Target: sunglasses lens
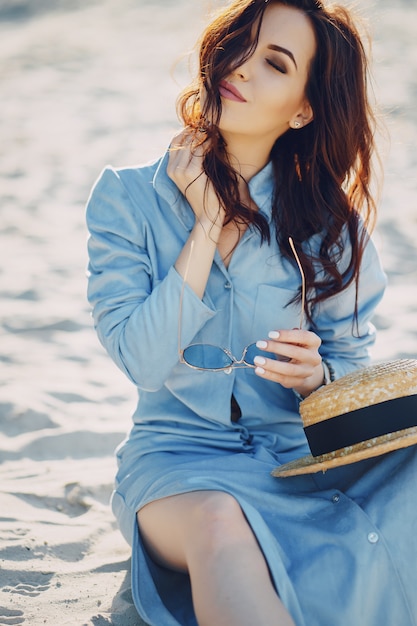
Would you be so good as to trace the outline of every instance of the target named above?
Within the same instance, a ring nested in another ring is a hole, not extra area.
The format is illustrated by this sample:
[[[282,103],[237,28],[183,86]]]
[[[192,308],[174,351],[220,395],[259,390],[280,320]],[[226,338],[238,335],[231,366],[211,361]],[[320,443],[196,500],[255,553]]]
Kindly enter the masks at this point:
[[[269,359],[281,361],[290,361],[288,358],[274,353],[259,349],[256,345],[256,342],[248,346],[245,353],[244,362],[249,365],[255,365],[254,360],[256,356],[260,356]]]
[[[186,347],[183,353],[183,358],[190,366],[208,370],[212,370],[227,369],[232,365],[233,361],[220,347],[203,344],[196,344]]]

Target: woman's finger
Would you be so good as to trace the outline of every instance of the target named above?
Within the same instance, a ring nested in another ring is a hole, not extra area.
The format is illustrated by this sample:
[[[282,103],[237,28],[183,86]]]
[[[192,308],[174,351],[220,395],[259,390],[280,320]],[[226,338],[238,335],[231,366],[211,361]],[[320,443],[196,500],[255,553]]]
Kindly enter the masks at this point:
[[[321,340],[315,334],[310,331],[295,329],[286,331],[272,331],[269,335],[270,339],[257,342],[257,346],[262,350],[276,355],[277,359],[269,358],[260,355],[255,358],[255,373],[262,378],[278,383],[287,388],[294,388],[303,391],[306,395],[322,383],[323,378],[322,361],[318,350],[321,344]]]
[[[288,331],[272,331],[269,335],[270,339],[258,341],[256,345],[261,350],[275,354],[281,361],[283,357],[290,360],[303,362],[304,361],[316,363],[318,358],[318,350],[321,344],[320,338],[310,331],[296,329]]]

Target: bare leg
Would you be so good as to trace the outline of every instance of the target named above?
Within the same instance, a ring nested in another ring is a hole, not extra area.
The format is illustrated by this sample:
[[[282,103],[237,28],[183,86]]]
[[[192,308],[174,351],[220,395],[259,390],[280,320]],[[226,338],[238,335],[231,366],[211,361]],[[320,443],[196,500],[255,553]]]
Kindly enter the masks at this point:
[[[284,607],[274,589],[264,557],[249,525],[237,501],[229,494],[212,491],[200,491],[166,498],[146,505],[137,515],[141,534],[152,557],[158,562],[170,568],[189,572],[196,615],[200,626],[252,626],[257,623],[266,626],[294,626],[294,622]]]

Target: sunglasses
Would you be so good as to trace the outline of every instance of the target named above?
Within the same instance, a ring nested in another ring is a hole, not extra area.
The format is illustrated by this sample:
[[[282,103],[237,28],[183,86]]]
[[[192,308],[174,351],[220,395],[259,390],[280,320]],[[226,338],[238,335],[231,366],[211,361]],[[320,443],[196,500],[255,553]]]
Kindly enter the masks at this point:
[[[192,240],[183,279],[180,297],[178,327],[178,345],[179,361],[193,369],[205,371],[222,372],[230,373],[233,368],[256,367],[254,360],[256,356],[260,356],[279,361],[286,361],[291,360],[286,357],[275,354],[258,348],[254,342],[244,348],[241,358],[237,359],[228,349],[220,346],[204,343],[197,343],[189,345],[182,350],[181,345],[182,313],[184,292],[191,260],[194,244]],[[300,316],[299,329],[303,328],[306,292],[305,277],[303,269],[292,239],[293,238],[289,237],[289,243],[300,273],[301,279],[301,311]]]

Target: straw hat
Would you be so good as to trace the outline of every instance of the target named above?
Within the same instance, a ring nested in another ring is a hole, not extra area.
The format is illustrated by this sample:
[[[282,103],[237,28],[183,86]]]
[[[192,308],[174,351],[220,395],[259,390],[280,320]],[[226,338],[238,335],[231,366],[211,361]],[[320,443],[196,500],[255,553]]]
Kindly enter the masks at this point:
[[[417,443],[417,360],[403,359],[375,365],[353,372],[315,391],[300,404],[300,411],[306,436],[311,450],[311,455],[292,461],[273,470],[272,475],[278,477],[285,477],[321,471],[380,455],[397,449],[407,447]]]

